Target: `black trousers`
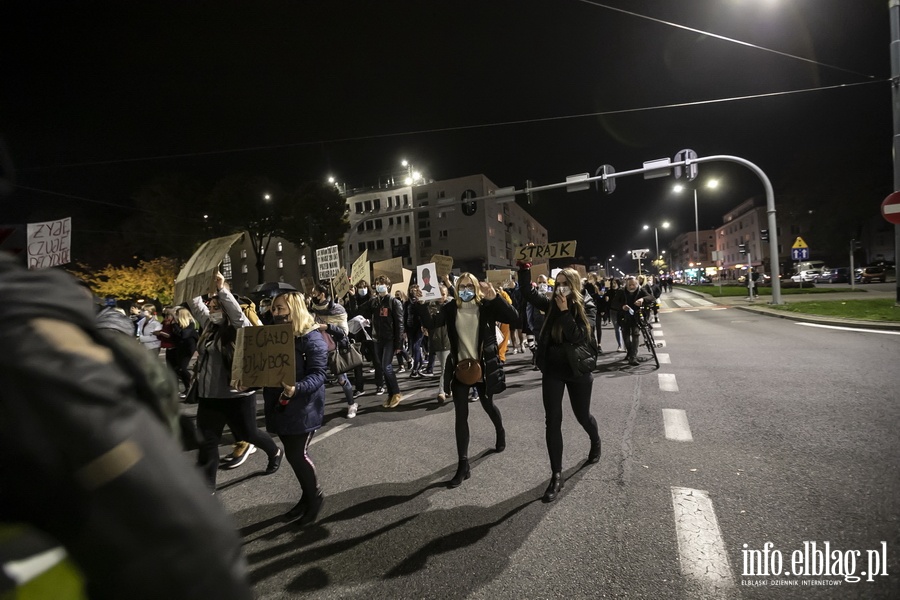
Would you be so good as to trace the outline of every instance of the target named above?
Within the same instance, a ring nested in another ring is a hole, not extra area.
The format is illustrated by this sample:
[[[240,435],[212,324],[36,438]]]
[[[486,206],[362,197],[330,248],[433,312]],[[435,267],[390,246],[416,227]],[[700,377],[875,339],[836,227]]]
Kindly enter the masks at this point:
[[[315,432],[309,432],[304,434],[288,435],[283,434],[279,436],[284,446],[286,458],[293,470],[300,484],[303,496],[309,500],[315,497],[318,491],[317,473],[313,462],[308,454],[308,447]]]
[[[563,448],[562,423],[562,398],[564,391],[568,389],[571,406],[576,419],[588,434],[592,444],[599,443],[599,432],[596,420],[590,413],[590,408],[592,388],[592,374],[587,374],[579,377],[565,380],[544,374],[542,381],[542,398],[545,411],[546,439],[552,473],[560,473],[562,469]]]
[[[503,427],[501,413],[494,403],[492,397],[486,393],[485,385],[483,381],[471,386],[462,383],[453,377],[450,384],[450,388],[454,404],[455,414],[455,431],[458,455],[461,460],[467,458],[470,435],[468,423],[470,387],[476,387],[481,405],[489,417],[497,432],[503,431]]]
[[[206,398],[199,398],[197,417],[197,427],[201,440],[198,455],[198,463],[211,487],[215,489],[219,460],[219,447],[225,425],[229,426],[236,440],[246,441],[262,449],[270,458],[274,457],[278,449],[273,439],[266,433],[258,429],[256,422],[256,399],[255,395],[226,399]]]

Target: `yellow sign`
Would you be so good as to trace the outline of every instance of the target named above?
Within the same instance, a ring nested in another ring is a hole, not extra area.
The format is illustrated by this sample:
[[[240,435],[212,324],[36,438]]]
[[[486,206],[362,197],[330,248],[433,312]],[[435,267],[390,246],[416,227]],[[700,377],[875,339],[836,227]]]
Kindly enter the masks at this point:
[[[800,237],[798,236],[795,241],[792,247],[792,249],[797,249],[808,248],[808,246],[804,240]]]

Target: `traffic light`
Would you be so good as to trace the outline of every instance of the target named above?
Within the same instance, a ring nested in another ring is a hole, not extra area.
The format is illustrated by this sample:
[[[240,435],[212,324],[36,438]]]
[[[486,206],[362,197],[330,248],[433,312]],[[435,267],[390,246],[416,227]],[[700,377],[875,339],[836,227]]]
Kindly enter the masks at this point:
[[[475,214],[477,210],[477,203],[474,201],[468,200],[477,196],[475,191],[469,189],[464,191],[461,196],[462,199],[461,204],[461,208],[464,215],[471,216]]]
[[[861,241],[854,239],[852,240],[851,241],[853,250],[860,250],[862,249],[862,245]]]
[[[767,229],[764,229],[760,230],[760,237],[761,241],[768,241],[769,239],[769,234]]]
[[[746,254],[747,252],[747,245],[745,244],[739,244],[739,252],[742,254]]]

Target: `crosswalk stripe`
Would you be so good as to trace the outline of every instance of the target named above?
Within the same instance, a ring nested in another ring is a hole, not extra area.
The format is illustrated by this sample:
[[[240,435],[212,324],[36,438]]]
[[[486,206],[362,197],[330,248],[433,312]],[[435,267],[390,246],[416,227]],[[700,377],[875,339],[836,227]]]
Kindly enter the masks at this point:
[[[677,441],[682,441],[689,442],[693,440],[686,413],[686,411],[678,409],[662,409],[666,439]]]
[[[670,354],[666,353],[657,353],[657,357],[659,360],[660,364],[671,364]]]
[[[668,391],[675,392],[679,391],[675,375],[670,373],[658,373],[658,380],[661,391]]]
[[[680,564],[682,573],[688,580],[688,597],[703,599],[728,598],[735,585],[725,545],[712,502],[707,491],[680,487],[672,487],[671,492],[673,505]]]
[[[684,300],[678,299],[673,299],[672,302],[677,305],[676,306],[684,308],[687,308],[692,306],[692,304]]]
[[[697,305],[702,306],[715,306],[715,303],[708,301],[704,299],[696,298],[698,299],[694,299],[694,301]]]

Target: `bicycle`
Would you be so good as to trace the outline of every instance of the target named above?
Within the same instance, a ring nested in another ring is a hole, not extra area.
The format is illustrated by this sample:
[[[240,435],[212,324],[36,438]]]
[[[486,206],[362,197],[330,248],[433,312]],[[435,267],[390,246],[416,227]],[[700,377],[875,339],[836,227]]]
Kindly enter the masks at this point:
[[[645,346],[651,354],[655,363],[657,370],[660,366],[660,364],[656,349],[658,345],[653,336],[653,332],[652,327],[644,315],[645,310],[639,310],[633,314],[634,320],[640,331]]]

